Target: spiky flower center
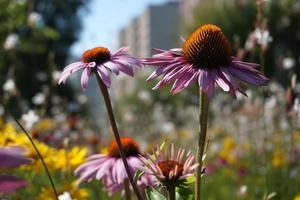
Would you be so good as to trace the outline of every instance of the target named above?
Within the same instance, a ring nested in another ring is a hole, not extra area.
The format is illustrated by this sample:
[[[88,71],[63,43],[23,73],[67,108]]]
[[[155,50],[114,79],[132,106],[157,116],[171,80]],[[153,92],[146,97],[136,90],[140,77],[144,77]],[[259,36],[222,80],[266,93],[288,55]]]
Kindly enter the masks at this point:
[[[211,24],[201,25],[195,32],[194,31],[191,35],[185,42],[182,47],[183,51],[184,58],[190,63],[194,66],[198,68],[212,68],[228,64],[230,61],[231,52],[231,48],[229,43],[227,39],[219,27]]]
[[[172,160],[166,160],[158,163],[158,166],[168,181],[170,176],[169,176],[171,171],[173,171],[173,177],[170,179],[175,180],[177,179],[182,175],[183,171],[183,165],[180,163],[176,161]]]
[[[96,62],[97,64],[101,64],[109,60],[110,60],[111,54],[110,56],[110,52],[107,48],[103,47],[96,47],[91,49],[90,49],[84,52],[82,56],[81,60],[86,63],[92,62]]]
[[[129,137],[122,137],[121,139],[121,143],[125,153],[126,157],[133,156],[138,156],[140,153],[139,146],[137,142],[131,138]],[[120,158],[120,156],[117,144],[115,141],[112,141],[108,148],[108,155],[112,157]]]

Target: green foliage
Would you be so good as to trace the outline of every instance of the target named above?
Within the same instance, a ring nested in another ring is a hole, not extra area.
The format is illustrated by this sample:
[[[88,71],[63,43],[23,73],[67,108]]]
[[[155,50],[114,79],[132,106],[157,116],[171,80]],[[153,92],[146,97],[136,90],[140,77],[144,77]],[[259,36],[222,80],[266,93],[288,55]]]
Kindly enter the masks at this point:
[[[0,86],[9,78],[14,79],[19,92],[11,99],[7,99],[11,105],[16,110],[21,111],[20,102],[25,100],[29,105],[34,106],[31,102],[33,96],[39,92],[46,92],[48,94],[47,103],[49,110],[51,105],[50,96],[53,95],[66,96],[69,100],[73,98],[70,88],[66,89],[56,88],[56,83],[53,82],[52,73],[55,71],[63,68],[69,56],[69,51],[71,46],[77,39],[81,26],[81,22],[79,14],[79,10],[85,7],[89,1],[81,0],[47,1],[49,0],[30,1],[20,0],[2,0],[0,3],[0,21],[1,25],[0,30]],[[5,43],[8,37],[13,34],[16,36],[16,43],[10,47],[5,47]],[[3,94],[2,87],[0,87],[0,93]],[[34,17],[31,20],[30,16]]]
[[[167,198],[159,192],[159,191],[154,188],[150,187],[146,188],[146,194],[147,200],[167,200]]]

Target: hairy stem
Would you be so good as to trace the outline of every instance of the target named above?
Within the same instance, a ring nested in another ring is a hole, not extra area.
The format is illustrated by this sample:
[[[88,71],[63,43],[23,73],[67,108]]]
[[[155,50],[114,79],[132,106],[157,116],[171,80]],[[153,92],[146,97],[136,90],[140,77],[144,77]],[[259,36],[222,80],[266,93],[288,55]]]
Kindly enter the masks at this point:
[[[42,156],[34,142],[30,135],[25,129],[22,125],[17,119],[7,108],[6,104],[1,100],[0,101],[0,105],[1,103],[5,110],[5,111],[9,113],[19,126],[21,129],[25,134],[29,140],[38,156],[41,161],[51,185],[53,192],[55,196],[56,200],[58,200],[58,195],[52,178],[45,162]]]
[[[107,88],[97,73],[96,75],[98,83],[99,86],[104,99],[107,111],[111,125],[112,129],[118,148],[119,152],[125,168],[126,172],[128,176],[129,181],[136,195],[138,200],[142,200],[143,199],[137,186],[134,181],[133,176],[131,172],[122,146],[119,133],[114,115],[109,95]]]
[[[167,187],[169,200],[175,200],[176,198],[176,191],[175,193],[176,189],[175,191],[176,187],[174,185],[170,185]]]
[[[203,160],[202,160],[206,142],[207,124],[208,119],[209,101],[207,96],[204,92],[200,91],[199,100],[199,135],[197,151],[197,163],[199,163],[199,167],[196,170],[196,174],[195,193],[195,199],[197,200],[201,200],[201,180],[202,170]]]

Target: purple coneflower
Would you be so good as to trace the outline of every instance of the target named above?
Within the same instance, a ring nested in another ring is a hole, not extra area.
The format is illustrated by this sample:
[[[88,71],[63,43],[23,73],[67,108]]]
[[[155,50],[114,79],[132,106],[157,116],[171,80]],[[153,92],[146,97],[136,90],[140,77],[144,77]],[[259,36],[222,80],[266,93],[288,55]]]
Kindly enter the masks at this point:
[[[89,78],[92,74],[93,70],[97,73],[107,87],[110,87],[111,83],[110,76],[110,71],[118,75],[120,71],[128,75],[133,76],[134,72],[132,66],[142,67],[142,64],[140,60],[136,58],[131,56],[127,53],[129,49],[128,47],[122,47],[116,52],[112,54],[107,48],[103,47],[97,47],[88,50],[84,52],[82,56],[81,61],[73,63],[65,67],[59,79],[59,84],[64,83],[65,85],[66,80],[75,72],[80,69],[83,69],[83,72],[81,76],[81,88],[85,91],[87,87]]]
[[[124,188],[124,184],[128,182],[128,176],[125,170],[124,165],[120,156],[119,152],[118,147],[115,141],[112,141],[108,148],[107,154],[96,154],[89,157],[87,162],[83,164],[76,169],[75,174],[79,174],[80,176],[78,183],[85,181],[90,181],[94,178],[98,180],[102,179],[104,184],[106,187],[105,189],[111,194]],[[130,169],[133,175],[142,165],[140,159],[144,157],[140,154],[139,146],[136,141],[129,137],[122,137],[121,140],[122,145]],[[151,178],[142,176],[137,183],[139,187],[145,188],[146,186],[153,185],[154,182]]]
[[[10,147],[6,148],[0,148],[0,169],[9,169],[18,167],[22,165],[27,164],[31,162],[31,159],[25,157],[24,154],[24,150],[23,148],[15,147]],[[28,185],[27,181],[26,181],[14,176],[5,174],[1,174],[0,177],[0,193],[9,193],[14,191],[25,187]]]
[[[170,199],[175,199],[175,187],[179,186],[184,183],[185,179],[189,177],[194,175],[194,170],[198,167],[198,163],[194,164],[195,158],[190,151],[186,153],[184,149],[180,149],[176,152],[174,148],[174,144],[171,144],[171,152],[164,153],[158,146],[156,152],[151,156],[149,154],[148,159],[144,158],[141,159],[144,165],[143,170],[145,173],[154,176],[156,179],[156,183],[157,185],[161,184],[167,188],[169,192]]]
[[[253,63],[243,62],[232,56],[229,42],[219,27],[209,24],[199,27],[183,44],[182,48],[166,50],[155,49],[158,53],[150,58],[145,58],[143,61],[144,64],[159,66],[149,77],[147,80],[152,80],[163,74],[162,78],[153,89],[157,89],[174,82],[173,86],[171,90],[172,94],[177,93],[197,81],[202,91],[210,97],[212,96],[216,85],[222,88],[225,92],[229,92],[234,97],[236,97],[236,91],[238,91],[245,95],[246,95],[238,83],[238,80],[254,85],[258,86],[267,84],[268,79],[263,74],[256,69],[260,65]]]

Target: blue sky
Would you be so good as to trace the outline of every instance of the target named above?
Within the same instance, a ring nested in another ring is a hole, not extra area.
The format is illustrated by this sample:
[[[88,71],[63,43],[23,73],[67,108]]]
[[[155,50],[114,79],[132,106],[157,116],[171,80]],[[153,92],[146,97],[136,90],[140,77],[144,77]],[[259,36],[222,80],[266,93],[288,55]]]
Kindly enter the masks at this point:
[[[72,50],[72,55],[81,55],[81,53],[87,49],[98,45],[107,47],[111,49],[115,49],[117,44],[117,35],[119,30],[124,26],[130,22],[130,20],[142,13],[148,5],[153,4],[160,4],[168,0],[91,0],[89,6],[88,12],[83,14],[83,29],[80,35],[80,39],[77,43],[73,45]]]

